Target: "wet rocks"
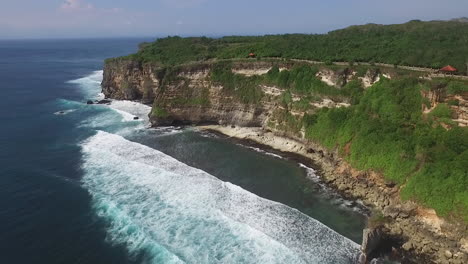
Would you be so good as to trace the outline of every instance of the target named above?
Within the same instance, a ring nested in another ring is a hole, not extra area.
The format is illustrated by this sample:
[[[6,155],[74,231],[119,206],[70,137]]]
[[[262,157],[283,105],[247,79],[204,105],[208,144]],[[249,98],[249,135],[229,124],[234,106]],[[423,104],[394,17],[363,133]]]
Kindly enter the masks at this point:
[[[368,256],[372,254],[374,250],[378,248],[382,241],[383,233],[380,227],[376,228],[367,228],[363,230],[363,239],[361,247],[361,251]]]
[[[111,102],[112,101],[107,99],[103,99],[98,101],[97,100],[97,104],[110,104]]]

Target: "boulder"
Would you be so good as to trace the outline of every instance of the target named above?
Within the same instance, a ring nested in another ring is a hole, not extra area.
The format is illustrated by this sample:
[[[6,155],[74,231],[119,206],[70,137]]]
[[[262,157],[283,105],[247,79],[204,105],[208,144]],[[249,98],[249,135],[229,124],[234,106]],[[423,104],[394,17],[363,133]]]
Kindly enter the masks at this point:
[[[110,104],[111,102],[111,100],[105,99],[97,101],[97,104]]]
[[[376,258],[373,259],[368,263],[373,264],[383,264],[385,263],[384,260]]]
[[[139,120],[139,117],[135,116],[134,118],[133,116],[133,120]]]
[[[89,105],[93,104],[95,103],[91,100],[88,100],[87,103]]]
[[[445,257],[448,258],[452,258],[453,254],[448,250],[447,249],[444,253]]]
[[[362,251],[358,258],[358,264],[365,264],[367,263],[367,259],[366,254],[365,255]]]

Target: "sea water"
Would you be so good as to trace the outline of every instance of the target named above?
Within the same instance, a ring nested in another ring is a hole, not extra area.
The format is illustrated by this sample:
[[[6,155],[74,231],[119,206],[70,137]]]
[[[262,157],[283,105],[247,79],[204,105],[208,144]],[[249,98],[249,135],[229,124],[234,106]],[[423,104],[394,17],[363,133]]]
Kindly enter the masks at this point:
[[[323,184],[314,170],[283,157],[192,129],[171,127],[150,129],[148,118],[149,106],[129,101],[114,101],[109,105],[87,105],[86,100],[101,99],[102,64],[105,58],[135,52],[138,43],[146,39],[109,39],[105,40],[34,40],[0,42],[0,89],[2,93],[0,143],[0,249],[2,263],[353,263],[359,250],[360,235],[366,218],[363,207],[341,197]]]

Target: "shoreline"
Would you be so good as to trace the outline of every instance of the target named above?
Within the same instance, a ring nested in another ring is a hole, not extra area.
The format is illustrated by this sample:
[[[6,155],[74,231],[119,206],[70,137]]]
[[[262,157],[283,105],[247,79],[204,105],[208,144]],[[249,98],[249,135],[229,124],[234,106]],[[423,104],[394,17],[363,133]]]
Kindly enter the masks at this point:
[[[292,137],[284,133],[278,133],[258,127],[247,127],[212,125],[196,126],[198,130],[213,132],[245,143],[250,146],[258,147],[263,150],[272,150],[273,153],[278,152],[294,160],[309,166],[318,172],[318,176],[328,186],[345,198],[353,201],[360,200],[366,208],[376,211],[379,215],[379,222],[370,224],[373,230],[380,229],[385,238],[382,242],[386,247],[385,251],[402,263],[467,263],[468,241],[464,235],[466,231],[462,226],[458,226],[454,223],[449,223],[436,215],[434,210],[423,208],[410,201],[401,201],[399,197],[399,187],[384,181],[380,175],[374,172],[360,171],[354,169],[335,152],[330,151],[312,142]]]
[[[312,159],[298,153],[279,149],[272,146],[257,141],[250,138],[243,138],[229,135],[221,132],[217,129],[214,129],[209,126],[197,126],[198,131],[205,131],[211,133],[224,139],[266,155],[270,155],[297,163],[301,167],[307,170],[313,170],[318,180],[316,183],[325,185],[328,190],[322,190],[325,192],[331,192],[335,195],[339,195],[343,199],[357,204],[356,206],[361,214],[366,217],[369,218],[371,214],[371,209],[365,205],[361,200],[337,189],[330,186],[321,176],[323,172],[320,165],[318,164]],[[305,178],[310,181],[315,181],[308,176]]]

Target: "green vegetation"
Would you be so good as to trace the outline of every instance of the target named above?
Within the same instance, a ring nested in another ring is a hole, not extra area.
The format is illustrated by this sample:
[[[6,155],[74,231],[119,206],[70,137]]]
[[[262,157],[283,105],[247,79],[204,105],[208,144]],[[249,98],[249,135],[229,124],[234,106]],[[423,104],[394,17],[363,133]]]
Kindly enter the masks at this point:
[[[451,107],[444,103],[439,103],[430,113],[430,115],[437,118],[451,118],[452,114],[452,112]]]
[[[448,80],[447,91],[450,94],[459,94],[464,92],[468,92],[468,83],[466,82],[456,81],[452,80]]]
[[[370,228],[373,229],[384,225],[385,223],[389,222],[389,218],[388,220],[380,211],[373,211],[370,218],[369,219],[367,224],[369,229]]]
[[[155,105],[153,105],[152,110],[152,116],[155,116],[160,118],[164,118],[169,116],[169,114],[166,109],[163,108]]]
[[[466,74],[468,55],[468,23],[412,21],[401,25],[379,25],[371,24],[351,27],[321,35],[304,35],[234,36],[215,39],[203,37],[197,38],[168,37],[140,45],[140,50],[135,54],[113,60],[130,59],[159,66],[163,89],[169,84],[177,82],[183,90],[180,95],[163,105],[154,105],[152,114],[157,117],[166,117],[170,114],[165,110],[172,106],[189,105],[206,106],[210,105],[208,88],[197,93],[188,87],[186,80],[178,75],[179,70],[185,67],[197,67],[195,62],[206,61],[203,65],[211,67],[210,80],[216,85],[222,85],[227,98],[239,101],[247,105],[255,105],[264,100],[276,100],[271,94],[264,95],[260,85],[280,87],[283,93],[277,98],[278,105],[267,122],[269,127],[298,135],[305,130],[305,138],[318,142],[331,149],[336,149],[357,169],[381,172],[386,180],[401,185],[401,194],[404,199],[411,199],[436,210],[440,215],[449,216],[468,221],[468,128],[457,127],[452,120],[452,107],[461,103],[455,99],[439,105],[428,114],[422,113],[422,104],[430,108],[431,102],[422,96],[422,91],[443,91],[450,95],[468,93],[468,82],[449,78],[430,81],[417,78],[419,73],[401,69],[396,65],[403,65],[438,68],[450,64]],[[265,75],[246,76],[232,72],[232,63],[236,60],[266,60],[290,63],[292,58],[325,62],[326,68],[336,71],[352,70],[357,72],[350,82],[344,80],[341,88],[330,86],[315,77],[320,67],[298,62],[290,70],[281,70],[275,66]],[[357,77],[363,77],[369,70],[377,72],[376,63],[385,63],[395,65],[394,69],[386,69],[400,77],[392,80],[384,78],[365,91]],[[352,106],[345,108],[315,108],[310,103],[320,101],[325,98],[349,102]],[[350,65],[342,66],[333,65],[332,61],[347,61]],[[254,52],[258,59],[247,59],[249,52]],[[384,220],[378,214],[374,222],[378,224]],[[130,84],[125,84],[122,88],[125,92]],[[367,61],[370,65],[358,65]]]
[[[468,50],[468,23],[434,21],[430,22],[412,21],[404,24],[392,25],[382,25],[370,24],[359,26],[354,26],[320,35],[292,34],[286,35],[248,36],[233,36],[216,39],[203,37],[191,38],[170,37],[159,39],[152,43],[146,43],[140,46],[140,51],[127,57],[137,60],[159,63],[165,65],[175,65],[188,62],[208,60],[213,58],[220,59],[246,58],[250,52],[254,52],[258,58],[270,57],[302,59],[323,61],[329,64],[333,61],[347,61],[353,64],[360,62],[381,63],[438,68],[450,64],[456,67],[462,72],[466,73],[466,66]]]
[[[279,87],[286,91],[282,100],[285,104],[285,108],[289,108],[293,102],[291,93],[300,95],[302,99],[298,102],[293,104],[304,110],[308,108],[311,101],[317,100],[317,95],[330,97],[336,100],[342,100],[350,97],[352,102],[357,102],[359,97],[363,91],[362,84],[357,80],[353,80],[345,85],[342,89],[328,85],[314,76],[319,71],[319,67],[302,65],[296,66],[289,70],[279,71],[279,67],[275,66],[265,75],[257,75],[248,77],[243,75],[233,73],[231,69],[232,67],[231,63],[224,62],[215,64],[211,73],[211,77],[212,81],[223,86],[227,90],[231,92],[244,103],[249,104],[258,103],[264,95],[259,87],[260,84]]]
[[[270,70],[266,76],[265,83],[271,85],[277,86],[284,89],[290,89],[292,92],[297,93],[302,95],[307,94],[316,94],[333,96],[337,96],[342,95],[342,92],[337,88],[328,85],[315,77],[315,74],[319,71],[318,67],[312,66],[297,66],[299,67],[294,67],[290,70],[284,70],[280,72],[278,67],[274,67]]]
[[[238,74],[234,74],[231,69],[232,68],[230,63],[217,63],[214,67],[211,73],[211,77],[212,81],[221,85],[225,88],[224,89],[235,95],[240,101],[246,104],[251,104],[259,102],[263,96],[263,92],[261,90],[259,86],[262,80],[262,76],[253,76],[249,77]]]
[[[430,114],[437,118],[424,119],[421,110],[422,99],[420,91],[423,86],[418,79],[391,80],[384,79],[367,90],[360,98],[358,103],[348,108],[324,109],[313,115],[306,115],[303,120],[306,128],[306,137],[320,142],[329,148],[338,148],[350,163],[358,169],[371,169],[382,172],[387,180],[403,185],[402,196],[406,199],[413,199],[425,205],[433,208],[442,215],[450,215],[468,220],[468,194],[467,190],[468,182],[468,128],[455,127],[449,130],[442,127],[437,119],[450,117],[451,113],[450,107],[446,104],[441,104]],[[345,147],[350,144],[349,152],[345,152]]]

